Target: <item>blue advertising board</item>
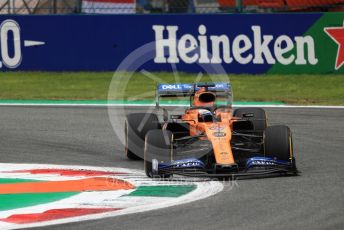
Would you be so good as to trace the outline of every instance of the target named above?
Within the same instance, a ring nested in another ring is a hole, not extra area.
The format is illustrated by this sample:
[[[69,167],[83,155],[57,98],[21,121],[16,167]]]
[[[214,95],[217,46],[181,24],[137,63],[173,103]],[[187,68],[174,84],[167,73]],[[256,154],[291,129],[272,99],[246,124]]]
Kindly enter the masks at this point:
[[[148,44],[152,45],[150,56],[138,67],[151,71],[170,71],[176,67],[179,71],[192,72],[204,71],[204,66],[212,66],[221,65],[228,73],[266,73],[274,66],[297,66],[310,68],[318,66],[321,62],[321,56],[317,50],[320,42],[315,35],[307,34],[308,30],[325,16],[321,12],[312,14],[255,14],[245,15],[241,14],[195,15],[68,15],[46,16],[0,16],[0,47],[1,51],[0,66],[0,71],[114,71],[135,50]],[[335,18],[342,18],[341,22],[334,19],[330,20],[333,26],[342,25],[344,14],[338,14]],[[332,46],[336,45],[321,28],[327,42]],[[139,54],[134,57],[140,59]]]

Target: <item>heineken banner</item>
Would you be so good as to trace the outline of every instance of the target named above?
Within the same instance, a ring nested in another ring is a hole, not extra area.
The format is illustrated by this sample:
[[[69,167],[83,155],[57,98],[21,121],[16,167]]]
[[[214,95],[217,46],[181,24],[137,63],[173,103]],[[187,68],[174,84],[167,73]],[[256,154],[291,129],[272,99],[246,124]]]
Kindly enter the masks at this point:
[[[127,64],[127,71],[143,69],[150,71],[170,71],[175,69],[186,72],[199,72],[210,66],[222,66],[227,73],[344,73],[344,13],[308,13],[306,14],[241,14],[195,15],[80,15],[38,16],[0,16],[0,70],[5,71],[114,71],[128,58],[134,63],[141,63],[132,68]]]

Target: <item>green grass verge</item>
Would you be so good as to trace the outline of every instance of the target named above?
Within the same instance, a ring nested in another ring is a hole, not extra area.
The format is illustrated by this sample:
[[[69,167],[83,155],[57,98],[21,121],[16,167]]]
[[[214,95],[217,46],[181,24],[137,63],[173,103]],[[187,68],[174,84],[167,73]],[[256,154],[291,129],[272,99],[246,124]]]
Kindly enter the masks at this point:
[[[229,78],[233,86],[234,96],[234,101],[278,101],[293,104],[344,105],[344,75],[230,75]],[[0,72],[0,100],[15,100],[19,99],[36,100],[107,100],[109,87],[114,73],[107,72],[97,73],[88,72],[60,73],[34,72]],[[121,73],[122,79],[129,79],[128,84],[123,95],[113,94],[111,100],[123,99],[140,100],[153,98],[156,82],[145,74],[140,73],[136,73],[130,78],[131,73]],[[176,81],[173,73],[153,73],[153,75],[162,81],[171,83]],[[193,74],[179,73],[179,81],[187,83],[194,82],[197,76]],[[227,76],[220,75],[210,76],[206,75],[200,78],[200,81],[219,81],[226,80]],[[114,78],[112,84],[123,85],[123,82],[118,78]]]

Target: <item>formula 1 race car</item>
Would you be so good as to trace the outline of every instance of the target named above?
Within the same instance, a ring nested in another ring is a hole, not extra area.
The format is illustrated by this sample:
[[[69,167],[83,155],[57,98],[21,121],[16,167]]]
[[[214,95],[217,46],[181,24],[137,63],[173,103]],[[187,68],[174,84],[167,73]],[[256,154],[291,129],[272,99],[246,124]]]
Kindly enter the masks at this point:
[[[143,159],[145,171],[148,177],[169,177],[175,174],[186,176],[207,177],[233,177],[277,175],[295,175],[297,172],[293,150],[292,135],[290,129],[286,125],[268,126],[265,111],[260,108],[244,108],[232,109],[232,89],[230,83],[199,83],[197,84],[161,84],[157,86],[156,97],[156,110],[151,113],[135,113],[126,115],[125,130],[125,149],[128,159]],[[169,114],[166,108],[162,107],[164,100],[173,98],[177,99],[186,97],[189,99],[190,106],[180,114]],[[162,120],[158,119],[158,112],[162,113]]]

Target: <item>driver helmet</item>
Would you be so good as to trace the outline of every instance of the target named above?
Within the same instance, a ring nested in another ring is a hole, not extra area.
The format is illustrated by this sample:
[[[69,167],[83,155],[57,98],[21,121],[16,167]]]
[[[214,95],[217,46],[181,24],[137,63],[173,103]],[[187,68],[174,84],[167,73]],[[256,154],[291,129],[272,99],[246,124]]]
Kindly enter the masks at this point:
[[[204,109],[199,109],[198,112],[198,121],[201,122],[211,122],[213,121],[213,117],[212,113],[208,110]]]
[[[193,101],[193,106],[198,106],[213,107],[215,103],[216,97],[215,93],[207,91],[206,91],[204,87],[202,87],[195,93]]]

